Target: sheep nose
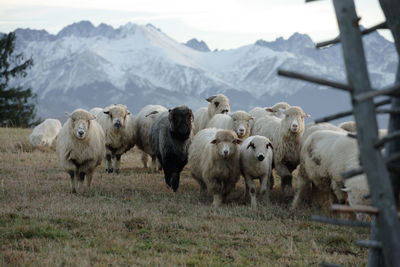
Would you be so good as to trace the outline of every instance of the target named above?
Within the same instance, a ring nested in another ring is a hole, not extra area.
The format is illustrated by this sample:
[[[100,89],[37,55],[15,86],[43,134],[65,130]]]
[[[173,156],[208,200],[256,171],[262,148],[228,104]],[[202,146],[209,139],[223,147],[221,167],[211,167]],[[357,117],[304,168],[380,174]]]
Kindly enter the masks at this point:
[[[79,130],[78,133],[78,134],[81,138],[84,134],[84,131],[83,130]]]
[[[222,109],[222,114],[228,113],[229,112],[228,109],[224,109],[223,111]]]
[[[229,152],[228,150],[224,150],[223,152],[225,157],[226,156],[227,156]]]
[[[244,135],[245,133],[245,129],[239,129],[239,135]]]
[[[121,128],[122,124],[121,125],[120,121],[118,121],[114,123],[114,127],[118,129]]]
[[[263,161],[264,160],[264,156],[262,155],[258,155],[257,159],[260,161]]]

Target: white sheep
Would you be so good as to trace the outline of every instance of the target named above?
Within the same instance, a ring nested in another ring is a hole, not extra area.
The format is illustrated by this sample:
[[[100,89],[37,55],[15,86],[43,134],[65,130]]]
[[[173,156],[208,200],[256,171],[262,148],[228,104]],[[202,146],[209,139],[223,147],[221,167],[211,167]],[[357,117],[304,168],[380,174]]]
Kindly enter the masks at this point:
[[[356,125],[355,121],[345,121],[347,122],[343,122],[338,125],[338,127],[339,127],[349,132],[353,132],[353,133],[357,132]]]
[[[69,173],[71,180],[71,192],[76,194],[76,180],[78,180],[78,191],[81,191],[83,182],[85,179],[85,191],[89,189],[95,168],[100,164],[105,155],[105,135],[103,129],[97,122],[94,115],[83,109],[76,109],[69,117],[69,118],[60,131],[56,140],[56,151],[62,168]]]
[[[347,196],[350,206],[357,205],[364,205],[370,202],[363,197],[369,193],[367,182],[364,174],[359,175],[351,179],[342,180],[341,173],[360,167],[358,145],[356,139],[347,136],[347,132],[343,132],[328,130],[322,130],[312,133],[305,141],[301,150],[301,159],[297,179],[297,185],[295,197],[292,204],[292,208],[297,208],[305,197],[311,197],[306,193],[311,184],[316,187],[318,194],[318,198],[324,200],[321,204],[323,208],[327,208],[333,201],[344,202],[346,197],[345,191],[347,191]]]
[[[270,139],[274,148],[274,167],[278,174],[282,180],[281,187],[285,192],[288,191],[291,186],[292,178],[292,171],[296,168],[299,163],[299,156],[301,140],[304,129],[304,118],[309,117],[300,107],[293,106],[283,112],[284,118],[282,119],[272,116],[267,116],[257,119],[254,125],[252,135],[261,135]]]
[[[225,200],[228,195],[234,188],[240,177],[239,156],[239,145],[241,141],[233,131],[213,128],[208,128],[202,130],[195,135],[189,150],[189,163],[192,176],[200,185],[200,192],[202,197],[206,197],[207,191],[213,195],[213,201],[212,206],[215,208],[219,207]]]
[[[151,147],[149,142],[150,130],[152,125],[157,118],[163,113],[169,110],[160,105],[147,105],[141,109],[141,110],[138,114],[135,120],[135,126],[134,126],[136,138],[136,146],[140,149],[142,154],[141,158],[144,168],[147,168],[147,163],[150,155],[154,153],[151,152]],[[152,162],[151,169],[154,173],[159,167],[159,165],[155,155],[152,158]]]
[[[58,134],[62,127],[61,123],[59,120],[55,119],[47,119],[35,127],[29,137],[31,144],[35,147],[42,146],[51,147],[53,142]]]
[[[254,120],[253,119],[250,123],[251,130],[254,126],[254,124],[256,120],[265,116],[274,116],[280,118],[284,117],[283,116],[282,112],[287,109],[291,107],[290,106],[289,104],[285,102],[279,102],[270,107],[264,107],[266,108],[257,107],[253,108],[249,113],[253,116]]]
[[[251,199],[251,205],[254,210],[257,206],[256,195],[256,187],[253,179],[260,179],[260,196],[266,195],[267,201],[269,198],[269,186],[268,182],[272,173],[273,148],[270,140],[263,136],[256,135],[248,137],[241,145],[240,150],[240,167],[241,173],[245,180],[246,188],[246,198],[247,200],[249,195]]]
[[[229,99],[224,95],[222,94],[218,94],[209,97],[206,99],[209,103],[207,108],[204,107],[197,110],[194,114],[194,134],[203,129],[206,128],[207,124],[215,114],[222,114],[229,113],[230,111]]]
[[[250,122],[253,118],[250,114],[244,111],[237,111],[228,115],[226,114],[218,114],[214,115],[212,119],[207,123],[207,128],[215,128],[231,130],[235,131],[239,138],[243,140],[247,138],[250,134]]]
[[[104,111],[104,109],[99,107],[95,107],[93,108],[89,111],[89,112],[94,115],[96,116],[96,119],[98,117],[99,113]]]
[[[341,132],[346,132],[343,129],[331,123],[325,122],[327,123],[309,123],[305,125],[304,132],[302,136],[301,143],[302,145],[308,137],[313,133],[317,131],[324,130],[329,130]]]
[[[134,118],[130,113],[125,105],[118,104],[107,107],[104,111],[99,113],[97,120],[104,130],[106,142],[105,144],[106,148],[106,171],[111,174],[114,170],[118,175],[119,171],[121,155],[131,149],[135,144]]]

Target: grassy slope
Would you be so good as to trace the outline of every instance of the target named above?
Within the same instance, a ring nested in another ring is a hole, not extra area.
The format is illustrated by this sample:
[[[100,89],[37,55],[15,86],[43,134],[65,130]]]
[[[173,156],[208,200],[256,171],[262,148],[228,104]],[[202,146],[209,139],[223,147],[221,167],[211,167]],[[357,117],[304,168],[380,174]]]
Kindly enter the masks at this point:
[[[0,128],[0,265],[68,266],[147,265],[227,265],[304,266],[316,265],[323,261],[352,266],[366,265],[367,251],[354,245],[355,240],[369,238],[368,229],[329,226],[309,221],[310,215],[319,211],[307,208],[293,212],[288,209],[288,204],[281,200],[278,190],[272,191],[272,203],[261,205],[257,211],[252,211],[248,205],[244,205],[241,197],[236,197],[227,205],[215,212],[211,210],[208,203],[198,201],[199,189],[186,167],[183,173],[179,190],[176,194],[166,188],[161,173],[152,174],[141,167],[139,154],[135,150],[122,157],[122,174],[104,174],[102,165],[96,170],[90,192],[86,196],[69,194],[69,179],[67,174],[60,169],[55,153],[50,150],[33,150],[28,141],[29,129],[14,129]],[[240,196],[243,189],[242,179],[237,186],[236,196]]]

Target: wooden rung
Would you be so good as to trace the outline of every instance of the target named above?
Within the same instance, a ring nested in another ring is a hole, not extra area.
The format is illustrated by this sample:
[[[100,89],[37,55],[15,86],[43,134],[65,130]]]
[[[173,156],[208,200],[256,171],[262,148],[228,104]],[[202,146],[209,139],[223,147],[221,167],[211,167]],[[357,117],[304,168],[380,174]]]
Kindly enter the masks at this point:
[[[363,93],[355,96],[354,99],[359,102],[365,101],[373,98],[379,96],[385,95],[392,96],[396,96],[396,97],[400,96],[400,84],[396,84],[379,90],[372,90],[368,92]]]
[[[337,204],[333,204],[331,207],[332,212],[333,211],[342,212],[346,212],[350,213],[354,212],[358,212],[376,215],[379,214],[379,210],[377,208],[370,206],[358,205],[350,206]]]
[[[359,167],[360,168],[352,169],[351,170],[341,173],[341,177],[344,179],[349,179],[353,177],[361,174],[365,172],[364,171],[363,168]]]
[[[376,113],[381,114],[389,114],[400,115],[400,110],[399,108],[395,109],[391,109],[379,108],[381,109],[376,109]]]
[[[380,249],[382,248],[382,243],[378,241],[374,240],[359,240],[355,242],[356,245],[369,248]]]
[[[348,133],[347,136],[348,137],[352,138],[357,139],[357,135],[353,133]]]
[[[312,221],[320,222],[322,223],[336,225],[344,226],[357,227],[369,227],[372,225],[368,222],[359,221],[345,220],[329,218],[321,216],[316,215],[312,215],[311,218]]]
[[[386,164],[390,164],[399,160],[400,160],[400,152],[398,152],[393,154],[392,154],[385,158],[385,160]]]
[[[400,138],[400,130],[399,130],[387,134],[386,136],[382,138],[375,144],[375,148],[380,148],[387,142],[397,138]]]
[[[367,28],[361,31],[362,36],[363,35],[368,34],[378,29],[387,29],[387,27],[388,27],[386,22],[383,22],[381,23],[369,28]],[[316,44],[316,48],[321,48],[326,46],[335,44],[340,42],[340,38],[338,37],[335,38],[331,40],[321,42]]]
[[[326,80],[321,78],[308,75],[291,71],[284,70],[280,69],[279,68],[277,73],[278,75],[297,79],[314,83],[339,89],[349,92],[353,92],[351,91],[353,90],[349,85],[333,81]]]

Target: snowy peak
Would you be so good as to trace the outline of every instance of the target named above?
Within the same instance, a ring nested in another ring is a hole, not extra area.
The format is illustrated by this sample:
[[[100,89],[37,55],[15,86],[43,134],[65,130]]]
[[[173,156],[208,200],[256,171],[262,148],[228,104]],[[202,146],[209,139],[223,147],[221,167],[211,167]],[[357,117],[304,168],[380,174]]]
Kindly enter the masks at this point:
[[[34,42],[45,41],[51,41],[55,39],[56,38],[55,36],[48,33],[47,31],[43,30],[20,29],[19,29],[16,29],[15,32],[16,36],[22,40],[27,42],[31,42],[36,41]]]
[[[76,37],[85,37],[83,38],[91,37],[96,29],[93,24],[89,21],[79,21],[81,22],[74,23],[62,29],[57,35],[57,37],[61,38],[66,36],[70,36],[72,35]]]
[[[301,34],[296,32],[286,40],[284,38],[280,37],[275,40],[276,41],[269,42],[262,40],[260,40],[256,41],[255,45],[260,46],[268,47],[276,51],[296,51],[298,47],[305,48],[314,48],[314,44],[311,38],[306,34]]]
[[[203,52],[209,52],[211,51],[207,45],[203,40],[199,41],[195,38],[193,38],[185,43],[185,45],[193,49]]]

